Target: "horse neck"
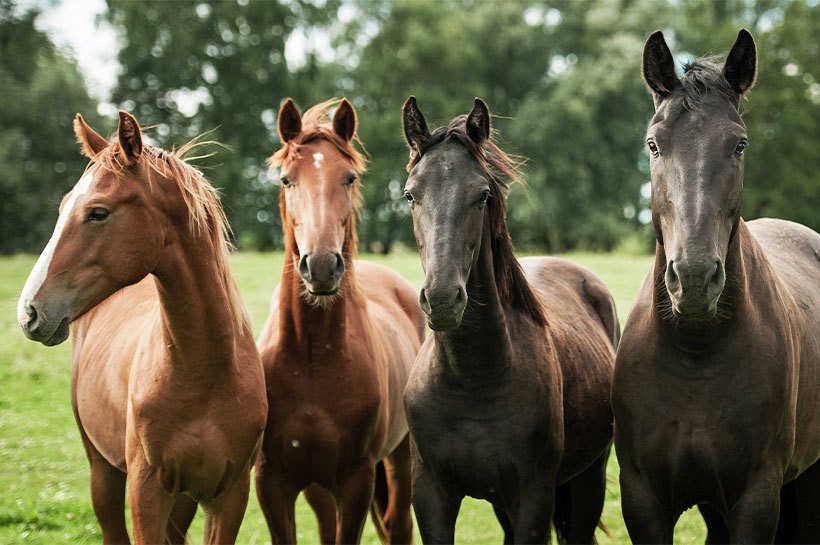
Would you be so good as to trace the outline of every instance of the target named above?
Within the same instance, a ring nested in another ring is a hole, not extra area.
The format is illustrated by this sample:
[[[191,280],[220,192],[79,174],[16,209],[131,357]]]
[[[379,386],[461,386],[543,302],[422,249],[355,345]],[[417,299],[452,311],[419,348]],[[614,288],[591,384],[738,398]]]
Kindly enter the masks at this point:
[[[234,307],[229,289],[235,288],[233,277],[227,272],[220,269],[218,254],[222,249],[214,245],[222,242],[212,240],[209,234],[210,229],[204,226],[199,233],[192,233],[187,224],[176,228],[154,273],[159,294],[161,309],[163,342],[168,351],[172,367],[203,377],[218,373],[235,361],[239,341],[252,341],[252,334],[245,316],[236,316],[242,310]]]
[[[767,274],[766,269],[761,267],[766,258],[741,218],[735,230],[729,241],[725,263],[725,272],[726,282],[718,303],[720,314],[725,316],[716,323],[689,324],[663,319],[660,315],[659,308],[667,303],[661,300],[669,297],[664,281],[667,259],[663,246],[657,243],[654,267],[653,311],[661,332],[673,341],[675,345],[688,352],[707,352],[714,346],[725,342],[725,335],[745,318],[746,310],[750,303],[750,293],[747,287],[755,283],[761,274]]]
[[[454,331],[434,332],[439,359],[445,368],[456,376],[467,378],[473,382],[484,380],[488,384],[495,384],[495,378],[508,368],[512,356],[511,341],[505,311],[500,299],[495,276],[489,218],[485,216],[481,245],[477,260],[471,270],[466,287],[468,302],[461,324]]]
[[[279,340],[291,350],[307,355],[299,360],[309,362],[312,346],[335,347],[345,346],[347,342],[347,328],[348,299],[357,298],[355,308],[364,308],[365,302],[358,297],[353,258],[356,253],[355,231],[349,231],[342,252],[345,262],[345,271],[341,279],[338,293],[327,304],[319,305],[312,304],[305,296],[305,287],[295,267],[299,255],[293,232],[288,228],[286,232],[284,253],[285,257],[279,297]]]

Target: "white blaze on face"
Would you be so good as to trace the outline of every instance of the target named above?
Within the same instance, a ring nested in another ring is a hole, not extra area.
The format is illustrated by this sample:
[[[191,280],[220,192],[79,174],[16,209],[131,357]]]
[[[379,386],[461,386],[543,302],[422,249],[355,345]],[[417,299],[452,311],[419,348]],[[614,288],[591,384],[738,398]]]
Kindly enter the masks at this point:
[[[316,169],[320,171],[322,164],[324,158],[323,153],[319,152],[313,154],[313,158],[314,160],[313,164]]]
[[[87,171],[74,187],[60,214],[52,236],[36,263],[27,280],[18,303],[18,319],[21,324],[28,323],[26,308],[40,289],[47,275],[49,266],[61,237],[64,228],[79,196],[89,192],[93,179],[92,171]]]

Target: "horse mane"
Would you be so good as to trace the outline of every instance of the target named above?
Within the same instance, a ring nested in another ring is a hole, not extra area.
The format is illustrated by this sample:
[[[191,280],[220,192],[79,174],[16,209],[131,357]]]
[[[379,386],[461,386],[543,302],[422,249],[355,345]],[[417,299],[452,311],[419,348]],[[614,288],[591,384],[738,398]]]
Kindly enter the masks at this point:
[[[178,148],[167,151],[152,145],[145,144],[137,164],[147,167],[149,186],[154,184],[152,173],[176,183],[187,209],[189,227],[192,233],[207,236],[214,247],[217,268],[228,298],[230,309],[239,326],[246,320],[246,313],[239,291],[229,265],[229,256],[234,247],[231,241],[232,231],[221,203],[218,189],[213,186],[200,171],[188,162],[210,156],[210,154],[192,156],[193,151],[216,142],[202,140],[201,134]],[[122,173],[128,166],[122,161],[119,144],[115,139],[112,143],[90,161],[87,168],[95,165],[115,173]]]
[[[479,164],[490,182],[490,198],[488,202],[488,214],[495,281],[501,300],[531,317],[537,324],[547,325],[543,307],[528,282],[514,253],[514,247],[507,227],[506,216],[506,195],[512,183],[523,183],[520,170],[521,160],[507,154],[495,143],[496,131],[492,130],[489,138],[479,147],[469,136],[466,127],[467,115],[462,115],[453,119],[448,126],[436,129],[421,148],[420,153],[413,153],[407,166],[409,172],[429,150],[448,140],[455,140],[465,147]]]
[[[684,108],[691,111],[708,96],[710,92],[715,91],[722,97],[732,102],[737,102],[738,94],[731,87],[723,75],[722,67],[725,60],[725,55],[715,55],[690,61],[683,65],[684,75],[679,79],[682,91]]]

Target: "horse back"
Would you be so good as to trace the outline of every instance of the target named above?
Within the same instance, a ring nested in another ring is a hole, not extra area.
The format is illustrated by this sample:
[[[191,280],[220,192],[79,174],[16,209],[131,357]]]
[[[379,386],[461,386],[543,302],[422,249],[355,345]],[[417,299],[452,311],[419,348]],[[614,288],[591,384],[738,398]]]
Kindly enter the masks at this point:
[[[746,223],[748,229],[760,247],[773,271],[786,307],[795,347],[798,373],[795,450],[795,459],[793,465],[800,471],[820,457],[820,431],[815,431],[817,422],[820,418],[820,288],[820,234],[802,225],[784,220],[763,218]]]
[[[98,451],[113,465],[125,471],[125,434],[130,372],[136,355],[151,349],[147,339],[157,338],[160,314],[159,300],[154,279],[149,275],[139,283],[122,289],[73,322],[72,402],[79,426]]]
[[[382,395],[387,401],[388,430],[384,453],[392,452],[408,431],[403,405],[403,394],[411,368],[424,336],[424,316],[418,304],[416,291],[408,281],[393,271],[383,266],[369,262],[357,260],[355,264],[358,284],[366,299],[370,325],[372,329],[371,340],[377,353],[381,353],[386,364]]]
[[[566,478],[586,467],[583,463],[591,463],[596,456],[587,459],[593,450],[600,454],[599,450],[590,448],[593,436],[599,438],[598,445],[602,450],[609,444],[612,438],[610,392],[614,362],[614,350],[621,335],[613,298],[601,280],[587,269],[564,259],[549,257],[527,257],[520,260],[528,280],[539,296],[545,311],[548,332],[560,363],[563,387],[565,436],[564,457],[558,478]]]

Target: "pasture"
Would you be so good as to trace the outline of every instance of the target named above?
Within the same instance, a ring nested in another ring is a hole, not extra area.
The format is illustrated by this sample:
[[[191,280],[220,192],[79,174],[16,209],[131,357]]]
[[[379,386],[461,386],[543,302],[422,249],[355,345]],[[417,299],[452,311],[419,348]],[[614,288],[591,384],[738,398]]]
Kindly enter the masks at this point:
[[[0,259],[0,374],[0,544],[98,543],[102,537],[91,507],[88,488],[88,467],[70,406],[70,341],[52,349],[25,339],[17,324],[15,311],[18,295],[35,260],[34,256],[20,255]],[[281,273],[282,255],[278,253],[236,253],[231,260],[256,331],[267,316],[270,294]],[[639,282],[651,264],[651,256],[576,253],[566,256],[596,272],[614,293],[622,326]],[[502,533],[488,504],[465,499],[457,525],[456,540],[461,543],[501,543]],[[603,520],[612,533],[610,538],[599,532],[598,539],[603,544],[628,542],[628,538],[621,514],[617,463],[613,453],[608,468],[607,498]],[[260,544],[269,542],[269,534],[253,491],[237,543]],[[412,250],[384,257],[369,255],[364,258],[382,263],[398,271],[418,287],[423,279],[418,257]],[[702,542],[705,534],[699,515],[689,510],[676,527],[676,543]],[[297,506],[297,535],[301,543],[317,542],[314,519],[306,503],[300,500]],[[200,542],[202,533],[202,517],[200,511],[191,529],[192,542]],[[369,521],[365,526],[364,543],[379,543]]]

